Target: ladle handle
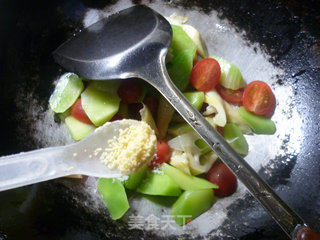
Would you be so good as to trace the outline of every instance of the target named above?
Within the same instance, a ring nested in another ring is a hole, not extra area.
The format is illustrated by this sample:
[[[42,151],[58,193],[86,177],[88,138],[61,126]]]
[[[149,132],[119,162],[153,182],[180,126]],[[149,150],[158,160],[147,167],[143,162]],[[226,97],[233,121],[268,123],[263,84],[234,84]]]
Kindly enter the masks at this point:
[[[225,140],[188,101],[172,82],[165,67],[165,57],[166,51],[163,51],[160,55],[159,61],[145,66],[145,69],[141,77],[150,83],[159,90],[162,94],[181,115],[203,139],[219,157],[234,173],[237,177],[247,188],[250,192],[262,205],[290,238],[295,239],[298,231],[301,227],[306,226],[305,222],[274,192],[271,188],[250,166]]]
[[[63,154],[62,147],[54,147],[48,148],[27,152],[1,157],[0,158],[0,191],[7,190],[23,186],[52,179],[67,175],[68,175],[67,171],[68,167],[65,163],[62,162]]]

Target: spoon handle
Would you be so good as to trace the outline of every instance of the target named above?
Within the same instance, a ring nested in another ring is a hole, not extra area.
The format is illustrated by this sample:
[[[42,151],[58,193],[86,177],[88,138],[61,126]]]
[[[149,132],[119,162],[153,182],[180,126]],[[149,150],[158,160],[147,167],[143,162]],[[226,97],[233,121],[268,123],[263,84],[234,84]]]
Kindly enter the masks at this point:
[[[250,192],[263,206],[286,233],[291,238],[296,239],[295,235],[302,226],[307,226],[304,222],[270,187],[250,166],[225,140],[188,101],[172,82],[165,68],[165,51],[160,54],[159,62],[155,63],[149,65],[141,76],[144,79],[149,82],[161,92],[161,93],[181,115],[217,154],[222,161],[231,169],[238,178],[247,188]]]
[[[56,178],[67,175],[66,169],[68,169],[68,165],[62,162],[63,156],[63,147],[54,147],[48,148],[27,152],[1,157],[0,158],[0,191],[6,190],[31,184],[48,180]]]

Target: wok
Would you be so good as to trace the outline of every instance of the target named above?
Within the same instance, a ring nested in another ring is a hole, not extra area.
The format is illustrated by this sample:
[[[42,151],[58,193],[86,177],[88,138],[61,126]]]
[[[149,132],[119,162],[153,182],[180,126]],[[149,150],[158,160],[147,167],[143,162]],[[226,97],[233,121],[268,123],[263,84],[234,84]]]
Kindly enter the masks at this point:
[[[253,61],[245,57],[256,57],[256,64],[250,67],[258,69],[261,57],[268,60],[262,64],[269,67],[260,71],[273,71],[270,79],[261,79],[271,84],[276,94],[278,106],[275,116],[278,129],[275,138],[258,138],[259,144],[251,145],[252,157],[261,158],[261,163],[252,162],[259,173],[277,192],[284,200],[316,230],[320,231],[320,164],[319,160],[320,150],[319,124],[320,102],[319,74],[320,70],[319,35],[319,3],[312,1],[303,3],[296,1],[180,1],[162,2],[142,2],[165,14],[175,12],[202,18],[204,27],[195,22],[195,26],[203,33],[206,28],[212,27],[209,23],[213,19],[219,21],[221,29],[220,35],[231,33],[230,46],[220,45],[219,38],[212,38],[209,45],[213,47],[213,51],[232,59],[232,51],[223,50],[237,47],[245,49],[250,48],[257,54],[246,55],[241,50],[234,58],[241,67]],[[51,145],[61,145],[71,140],[63,134],[60,124],[50,120],[53,116],[47,111],[48,98],[54,87],[52,83],[63,71],[52,59],[51,52],[66,39],[81,30],[83,24],[90,24],[99,18],[133,4],[128,1],[101,1],[72,0],[68,1],[0,1],[1,26],[0,103],[1,137],[0,154],[4,155]],[[93,178],[86,179],[61,179],[0,193],[0,239],[171,239],[271,239],[286,239],[285,235],[261,207],[245,190],[228,205],[222,205],[224,217],[210,218],[211,230],[202,236],[188,234],[177,236],[175,234],[163,235],[158,232],[130,228],[126,222],[112,222],[108,217],[107,212],[99,200],[90,196],[96,195]],[[238,42],[245,46],[236,46]]]

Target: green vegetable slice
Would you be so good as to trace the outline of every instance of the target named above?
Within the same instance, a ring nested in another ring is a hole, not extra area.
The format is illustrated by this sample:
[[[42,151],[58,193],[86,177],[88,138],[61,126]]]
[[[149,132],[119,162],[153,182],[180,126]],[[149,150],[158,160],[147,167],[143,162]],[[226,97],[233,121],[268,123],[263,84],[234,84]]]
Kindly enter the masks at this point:
[[[170,214],[173,218],[177,224],[181,226],[187,223],[191,220],[194,219],[211,208],[214,203],[214,193],[212,189],[203,189],[201,190],[189,190],[184,192],[173,205]]]
[[[59,79],[54,91],[51,96],[49,102],[50,107],[54,112],[58,113],[62,113],[64,112],[71,107],[78,98],[84,88],[83,84],[82,79],[77,76],[76,74],[72,73],[67,73],[62,75]]]
[[[204,93],[204,92],[195,91],[193,92],[187,92],[183,93],[184,95],[197,110],[199,110],[201,109],[205,98]]]
[[[210,58],[212,58],[216,59],[219,63],[221,68],[221,75],[219,81],[222,86],[229,89],[236,90],[244,87],[245,85],[242,75],[238,67],[219,57],[214,56]]]
[[[164,174],[157,173],[151,172],[148,178],[144,179],[141,183],[137,189],[137,193],[138,192],[149,195],[171,196],[179,196],[181,193],[181,189],[180,189],[178,184],[173,181],[168,175]]]
[[[227,123],[223,129],[223,136],[235,150],[235,151],[244,156],[246,156],[248,153],[248,149],[249,147],[247,142],[244,136],[243,135],[241,130],[236,124],[232,123]]]
[[[161,169],[164,173],[171,177],[179,186],[181,189],[186,190],[190,190],[209,189],[213,189],[218,188],[218,186],[204,179],[189,175],[174,167],[169,165],[169,164],[164,163],[163,165],[162,163]]]
[[[85,137],[95,130],[95,126],[88,124],[82,122],[71,116],[69,116],[64,119],[65,123],[71,135],[74,139],[74,140],[78,141]]]
[[[179,89],[179,90],[184,91],[187,87],[189,83],[190,77],[191,72],[193,67],[193,61],[195,54],[195,49],[186,49],[173,56],[170,62],[167,63],[167,70],[170,77],[174,83]]]
[[[100,178],[97,184],[99,193],[101,194],[103,201],[107,208],[113,220],[116,220],[122,217],[126,212],[129,208],[129,205],[127,197],[124,186],[123,185],[118,179],[108,179]]]
[[[82,106],[87,115],[94,125],[99,126],[103,125],[104,123],[108,121],[118,112],[120,103],[120,98],[118,97],[116,89],[115,89],[109,93],[103,92],[97,89],[93,85],[89,85],[83,93],[81,94]]]
[[[255,134],[266,134],[271,135],[275,133],[276,131],[276,127],[275,123],[271,120],[263,116],[259,116],[247,111],[245,108],[246,107],[240,106],[242,107],[239,107],[238,111],[240,115],[248,124]]]
[[[136,172],[129,175],[129,177],[124,183],[124,185],[127,189],[134,190],[138,187],[142,180],[146,175],[147,174],[148,166],[146,165],[140,169]]]
[[[185,49],[190,49],[195,53],[197,48],[196,44],[193,41],[182,28],[181,26],[173,25],[171,25],[172,31],[172,39],[171,43],[169,47],[169,52],[173,55],[175,56],[182,51],[187,50]]]

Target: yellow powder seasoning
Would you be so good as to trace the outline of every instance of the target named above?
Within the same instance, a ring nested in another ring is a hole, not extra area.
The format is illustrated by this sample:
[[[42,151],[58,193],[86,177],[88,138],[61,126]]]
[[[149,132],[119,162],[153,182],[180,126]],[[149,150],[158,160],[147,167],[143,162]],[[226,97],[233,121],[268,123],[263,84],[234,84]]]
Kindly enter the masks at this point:
[[[119,136],[112,139],[108,141],[109,145],[109,148],[104,149],[99,159],[111,169],[117,167],[119,171],[123,174],[130,174],[136,171],[145,164],[152,158],[156,151],[156,137],[154,132],[149,125],[143,122],[139,122],[139,124],[135,124],[128,127],[124,129],[119,129]]]

